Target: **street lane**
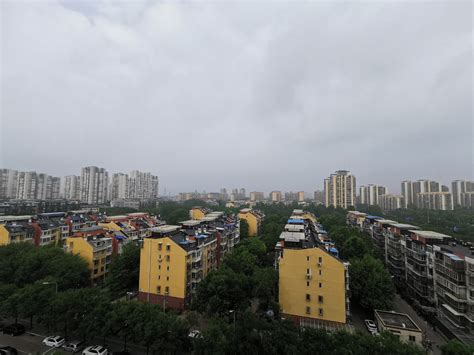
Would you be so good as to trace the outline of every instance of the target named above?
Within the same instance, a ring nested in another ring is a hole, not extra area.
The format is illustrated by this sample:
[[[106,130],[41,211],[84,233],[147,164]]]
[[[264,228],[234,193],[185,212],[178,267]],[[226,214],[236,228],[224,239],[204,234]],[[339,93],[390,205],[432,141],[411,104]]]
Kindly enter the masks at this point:
[[[26,333],[19,336],[13,336],[7,335],[0,333],[0,345],[5,346],[11,346],[15,348],[23,354],[30,354],[43,353],[49,350],[50,348],[43,345],[42,343],[43,337],[33,335]]]

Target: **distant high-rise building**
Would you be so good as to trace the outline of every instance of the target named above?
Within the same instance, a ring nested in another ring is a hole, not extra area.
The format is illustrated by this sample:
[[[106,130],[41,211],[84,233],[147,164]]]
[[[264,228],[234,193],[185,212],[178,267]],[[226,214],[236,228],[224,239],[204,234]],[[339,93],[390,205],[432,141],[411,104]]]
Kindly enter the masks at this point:
[[[314,192],[314,198],[315,202],[319,203],[324,204],[324,192],[319,190],[315,191]]]
[[[350,206],[355,206],[356,202],[356,180],[355,176],[351,175],[349,171],[344,170],[340,170],[332,174],[324,180],[325,206],[341,207],[346,209]]]
[[[32,200],[36,199],[37,193],[37,186],[38,180],[36,172],[18,172],[17,188],[16,199],[23,200]]]
[[[411,181],[402,181],[401,186],[401,192],[404,198],[404,202],[405,206],[403,207],[407,208],[410,205],[414,205],[414,201],[413,186],[413,182]]]
[[[254,192],[250,192],[250,200],[253,202],[259,202],[264,200],[264,193],[262,192],[252,191]]]
[[[270,195],[270,198],[272,202],[281,202],[282,198],[282,194],[281,191],[272,191]]]
[[[298,201],[299,202],[304,202],[305,198],[304,193],[304,191],[300,191],[297,193]]]
[[[379,198],[381,195],[385,195],[387,192],[387,188],[383,186],[371,184],[367,185],[369,186],[360,186],[360,195],[359,200],[360,204],[365,205],[376,205],[378,204]]]
[[[129,175],[129,198],[144,199],[154,198],[158,197],[158,192],[159,180],[157,176],[155,176],[148,172],[141,172],[134,170]]]
[[[461,197],[463,193],[472,192],[474,192],[474,181],[456,180],[452,182],[452,188],[453,202],[455,206],[459,206],[464,207],[462,203],[462,199]]]
[[[13,199],[16,197],[18,180],[18,171],[10,169],[0,169],[0,199]]]
[[[444,192],[438,191],[436,192],[425,192],[417,194],[416,201],[416,206],[423,209],[442,210],[453,210],[453,198],[451,192]]]
[[[99,168],[95,166],[91,166],[82,168],[81,175],[81,202],[89,204],[102,204],[107,201],[108,179],[108,172],[103,168]]]
[[[246,197],[246,189],[244,188],[240,188],[239,192],[241,199],[245,199]]]
[[[378,204],[382,210],[387,211],[395,210],[397,209],[406,208],[405,206],[404,197],[401,195],[388,194],[384,194],[379,196],[378,200]]]
[[[80,200],[81,198],[81,191],[80,176],[70,175],[62,178],[61,185],[61,197],[67,200]]]
[[[112,176],[109,187],[109,200],[121,199],[125,199],[129,198],[129,178],[127,174],[121,173],[114,173]]]
[[[61,178],[57,177],[51,177],[51,193],[49,198],[54,200],[60,198],[60,194]]]

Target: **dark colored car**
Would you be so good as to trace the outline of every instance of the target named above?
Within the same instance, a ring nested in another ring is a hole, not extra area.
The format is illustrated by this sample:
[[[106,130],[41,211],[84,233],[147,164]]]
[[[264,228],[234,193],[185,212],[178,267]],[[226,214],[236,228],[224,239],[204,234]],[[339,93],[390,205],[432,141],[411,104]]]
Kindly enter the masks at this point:
[[[3,332],[5,334],[11,335],[14,336],[20,335],[24,333],[25,333],[25,326],[21,324],[15,323],[17,324],[12,324],[4,327]]]
[[[15,348],[8,346],[2,346],[4,347],[0,347],[0,355],[17,355],[18,353],[18,352]]]

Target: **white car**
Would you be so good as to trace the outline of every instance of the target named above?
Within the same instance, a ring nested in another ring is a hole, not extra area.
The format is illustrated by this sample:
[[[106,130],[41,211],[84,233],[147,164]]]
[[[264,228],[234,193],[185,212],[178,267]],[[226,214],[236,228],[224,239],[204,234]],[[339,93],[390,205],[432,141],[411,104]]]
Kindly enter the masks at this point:
[[[366,326],[368,330],[371,334],[376,333],[378,333],[378,330],[376,325],[374,321],[367,319],[365,321]]]
[[[106,355],[108,354],[108,350],[104,347],[99,345],[94,345],[96,346],[90,346],[84,349],[82,353],[84,355]]]
[[[65,340],[63,337],[59,336],[51,336],[46,338],[41,342],[46,346],[53,347],[57,348],[62,346],[65,342]]]

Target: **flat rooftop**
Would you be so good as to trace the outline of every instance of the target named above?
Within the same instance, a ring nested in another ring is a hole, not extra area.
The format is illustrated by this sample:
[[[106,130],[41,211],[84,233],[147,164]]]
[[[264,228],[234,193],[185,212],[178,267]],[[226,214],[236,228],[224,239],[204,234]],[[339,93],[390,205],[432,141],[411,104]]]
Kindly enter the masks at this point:
[[[195,226],[200,224],[201,222],[201,220],[188,220],[179,222],[181,224],[185,226]]]
[[[418,230],[421,229],[417,226],[412,225],[408,224],[400,223],[394,223],[390,225],[396,228],[403,229],[414,230]]]
[[[432,231],[418,230],[408,230],[411,232],[421,237],[426,238],[435,239],[439,239],[441,240],[445,238],[452,238],[451,236],[436,232]]]
[[[388,327],[403,329],[412,331],[421,332],[421,330],[418,326],[407,314],[394,312],[395,311],[390,311],[374,310],[376,318],[380,319],[383,324]]]
[[[181,229],[181,226],[173,225],[162,225],[149,229],[153,232],[160,233],[168,233]]]

